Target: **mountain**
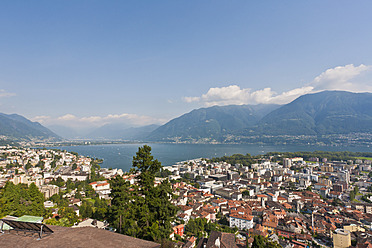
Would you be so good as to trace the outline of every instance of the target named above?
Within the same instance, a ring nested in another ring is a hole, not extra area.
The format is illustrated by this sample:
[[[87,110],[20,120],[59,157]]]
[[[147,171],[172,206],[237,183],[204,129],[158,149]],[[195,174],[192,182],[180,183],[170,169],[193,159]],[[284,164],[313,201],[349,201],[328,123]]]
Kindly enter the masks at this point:
[[[243,129],[254,126],[264,116],[275,109],[279,108],[279,105],[232,105],[228,106],[213,106],[213,107],[197,109],[172,120],[153,131],[147,138],[148,140],[157,141],[197,141],[202,139],[206,139],[210,141],[222,141],[226,135],[232,134]]]
[[[65,139],[73,139],[81,137],[80,133],[74,129],[72,128],[60,125],[50,125],[46,127],[61,137],[62,137]]]
[[[57,135],[48,129],[37,122],[33,122],[29,120],[22,116],[15,114],[8,115],[6,114],[0,113],[0,135],[7,138],[11,140],[22,141],[40,140],[57,141],[62,139]]]
[[[324,91],[319,93],[304,95],[289,103],[273,111],[260,120],[256,128],[249,131],[255,130],[256,134],[281,135],[311,135],[361,133],[365,133],[372,132],[372,93],[355,93],[340,91]]]
[[[372,133],[372,93],[354,93],[342,91],[324,91],[317,93],[304,95],[285,105],[268,105],[216,106],[208,108],[197,109],[172,120],[152,132],[147,138],[151,141],[204,142],[268,142],[261,137],[289,135],[287,136],[310,135],[316,136],[337,134],[337,135],[361,133]]]
[[[154,125],[156,124],[139,127],[130,127],[126,126],[123,124],[107,124],[103,126],[99,128],[98,128],[87,135],[84,137],[88,139],[121,140],[142,140],[146,137],[154,130],[160,126],[158,125]]]

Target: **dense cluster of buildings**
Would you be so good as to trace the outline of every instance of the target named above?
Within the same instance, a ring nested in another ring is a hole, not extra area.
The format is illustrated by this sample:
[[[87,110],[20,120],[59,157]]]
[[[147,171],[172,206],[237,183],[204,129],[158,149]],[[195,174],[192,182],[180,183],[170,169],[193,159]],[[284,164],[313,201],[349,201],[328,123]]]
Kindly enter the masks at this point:
[[[186,224],[192,218],[205,218],[209,221],[217,221],[225,217],[230,227],[235,227],[249,236],[244,240],[250,244],[254,235],[260,235],[277,241],[284,247],[304,247],[316,245],[326,247],[342,247],[371,245],[372,239],[372,204],[361,200],[362,196],[368,196],[371,191],[372,181],[369,176],[371,169],[371,160],[341,161],[328,161],[324,157],[320,162],[318,158],[312,158],[307,162],[300,158],[284,158],[280,163],[274,162],[269,158],[258,161],[247,168],[238,164],[232,165],[224,162],[210,163],[205,160],[192,160],[180,163],[166,168],[172,172],[170,180],[178,180],[182,178],[193,179],[197,184],[188,184],[183,182],[173,183],[174,193],[179,196],[173,203],[181,207],[177,217]],[[354,199],[350,199],[350,192],[357,192]]]
[[[29,185],[34,183],[44,195],[45,200],[65,189],[65,187],[61,187],[50,183],[58,179],[76,181],[83,181],[89,178],[93,161],[92,158],[78,155],[79,154],[58,150],[36,149],[27,148],[27,149],[3,146],[5,147],[0,147],[0,188],[4,186],[8,180],[16,184],[25,184]],[[106,179],[105,181],[91,183],[92,188],[94,189],[100,198],[109,199],[110,190],[110,186]],[[68,199],[70,203],[70,207],[74,208],[75,212],[79,215],[79,207],[81,204],[81,200],[75,198],[76,189],[62,196]],[[102,176],[109,179],[117,175],[123,176],[122,169],[110,169],[103,168],[97,171]],[[47,200],[44,204],[45,207],[55,207],[54,203]],[[57,213],[58,208],[54,208],[54,213]],[[83,195],[85,192],[78,192]]]
[[[370,160],[342,161],[328,161],[324,158],[312,158],[305,162],[302,158],[285,158],[278,162],[271,158],[262,158],[250,166],[245,166],[223,162],[212,162],[202,159],[194,159],[163,168],[170,171],[168,178],[172,183],[174,197],[171,202],[179,208],[172,236],[178,235],[188,240],[183,247],[193,247],[197,246],[195,237],[188,237],[185,228],[190,219],[203,218],[210,222],[217,222],[238,230],[234,245],[243,244],[252,244],[254,235],[260,235],[278,243],[283,247],[333,247],[340,248],[353,246],[358,247],[372,247],[372,204],[370,203],[372,192],[370,173],[372,169]],[[64,151],[35,149],[24,149],[8,147],[0,147],[0,187],[9,181],[28,184],[35,183],[47,200],[62,189],[57,186],[49,183],[59,178],[63,180],[86,180],[91,173],[92,159]],[[101,198],[110,200],[110,183],[106,180],[89,183]],[[136,183],[135,175],[125,174],[120,170],[99,169],[99,174],[109,179],[117,175],[121,176],[132,184]],[[81,201],[73,197],[77,193],[73,191],[65,196],[70,199],[71,204],[78,213]],[[213,242],[221,242],[222,234],[214,233],[215,238]],[[89,220],[83,225],[99,225],[93,220]],[[52,207],[54,202],[46,201],[44,206]],[[207,244],[207,237],[198,244]],[[156,178],[156,184],[165,178]]]

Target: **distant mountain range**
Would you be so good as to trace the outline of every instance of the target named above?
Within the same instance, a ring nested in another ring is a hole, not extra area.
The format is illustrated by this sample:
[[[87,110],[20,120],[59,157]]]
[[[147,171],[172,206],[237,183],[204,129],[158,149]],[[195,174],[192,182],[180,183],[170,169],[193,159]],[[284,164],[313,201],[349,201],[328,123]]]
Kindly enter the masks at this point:
[[[292,102],[281,107],[268,114],[258,122],[257,127],[252,129],[260,134],[279,135],[313,135],[336,134],[361,133],[372,132],[372,93],[356,93],[336,91],[325,91],[319,93],[304,95],[298,98]]]
[[[91,132],[85,136],[86,139],[103,140],[127,140],[136,141],[143,140],[153,131],[159,127],[159,125],[150,125],[139,127],[128,127],[122,124],[107,124]]]
[[[366,133],[372,134],[372,93],[355,93],[339,91],[325,91],[319,93],[304,95],[285,105],[244,105],[216,106],[194,110],[170,121],[162,126],[154,125],[139,127],[132,127],[122,124],[109,124],[79,136],[80,139],[101,140],[118,140],[172,142],[249,142],[246,137],[277,136],[299,136],[304,135],[319,136],[339,134]],[[19,141],[42,140],[57,141],[61,139],[58,135],[36,122],[31,121],[19,115],[14,114],[10,115],[0,114],[0,140],[12,140]],[[64,138],[78,138],[78,133],[71,129],[59,126],[49,127]]]
[[[37,122],[33,122],[20,115],[14,114],[7,115],[7,114],[0,113],[0,136],[4,139],[18,141],[47,141],[45,140],[52,141],[58,141],[62,139],[60,137],[48,129]]]
[[[153,131],[146,139],[157,141],[194,141],[198,140],[211,141],[222,141],[226,135],[231,135],[237,132],[251,127],[255,125],[266,115],[272,111],[280,107],[280,105],[233,105],[229,106],[213,106],[213,107],[197,109],[172,120]]]
[[[257,105],[251,106],[247,105],[217,106],[194,110],[170,121],[152,132],[147,138],[153,141],[209,142],[213,141],[220,142],[227,142],[237,136],[284,135],[317,135],[338,134],[361,133],[372,133],[372,93],[355,93],[339,91],[325,91],[318,93],[305,95],[300,97],[288,104],[282,106],[276,105]]]

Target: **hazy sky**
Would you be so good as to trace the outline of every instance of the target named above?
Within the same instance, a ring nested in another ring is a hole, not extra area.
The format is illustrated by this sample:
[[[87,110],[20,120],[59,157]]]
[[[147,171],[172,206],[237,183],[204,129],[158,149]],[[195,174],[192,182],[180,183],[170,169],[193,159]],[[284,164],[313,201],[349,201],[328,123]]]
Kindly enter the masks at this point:
[[[125,122],[135,125],[161,123],[196,108],[214,105],[272,103],[286,103],[303,94],[329,89],[360,91],[372,91],[372,1],[315,0],[311,1],[195,1],[137,1],[49,1],[14,1],[0,1],[0,113],[17,113],[46,125],[95,126],[113,122]]]

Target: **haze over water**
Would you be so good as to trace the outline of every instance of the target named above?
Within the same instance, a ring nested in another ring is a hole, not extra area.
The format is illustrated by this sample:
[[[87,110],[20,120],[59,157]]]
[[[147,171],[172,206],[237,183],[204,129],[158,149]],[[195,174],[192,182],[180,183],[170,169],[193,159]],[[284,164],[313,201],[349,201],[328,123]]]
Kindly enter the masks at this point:
[[[154,143],[152,144],[146,144],[152,147],[152,155],[161,162],[163,166],[171,165],[181,161],[198,158],[207,158],[220,157],[225,155],[240,154],[247,154],[256,155],[274,151],[283,152],[310,151],[322,150],[325,151],[338,151],[371,152],[371,147],[352,147],[340,146],[336,147],[318,146],[305,146],[283,145],[273,146],[265,145],[243,144],[164,144]],[[132,160],[139,147],[145,144],[116,144],[114,145],[101,145],[79,146],[70,146],[54,147],[57,149],[71,151],[79,153],[80,155],[103,159],[104,161],[101,165],[101,167],[112,168],[118,168],[128,172],[132,165]]]

